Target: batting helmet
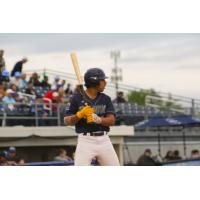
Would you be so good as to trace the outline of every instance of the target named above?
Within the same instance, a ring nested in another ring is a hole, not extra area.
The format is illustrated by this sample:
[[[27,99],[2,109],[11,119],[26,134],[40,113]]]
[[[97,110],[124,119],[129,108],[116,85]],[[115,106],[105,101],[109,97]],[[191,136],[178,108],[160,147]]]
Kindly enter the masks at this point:
[[[88,87],[95,87],[99,84],[100,80],[103,80],[108,78],[107,76],[106,78],[104,71],[98,68],[92,68],[88,70],[87,71],[84,76],[85,86]]]

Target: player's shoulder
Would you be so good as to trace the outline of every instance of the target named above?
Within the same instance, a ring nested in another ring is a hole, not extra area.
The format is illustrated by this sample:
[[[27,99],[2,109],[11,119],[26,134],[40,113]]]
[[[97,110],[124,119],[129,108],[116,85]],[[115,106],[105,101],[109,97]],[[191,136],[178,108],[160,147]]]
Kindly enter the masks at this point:
[[[110,102],[111,99],[109,95],[108,97],[108,95],[104,93],[100,93],[101,98],[106,99],[104,100],[109,100]]]

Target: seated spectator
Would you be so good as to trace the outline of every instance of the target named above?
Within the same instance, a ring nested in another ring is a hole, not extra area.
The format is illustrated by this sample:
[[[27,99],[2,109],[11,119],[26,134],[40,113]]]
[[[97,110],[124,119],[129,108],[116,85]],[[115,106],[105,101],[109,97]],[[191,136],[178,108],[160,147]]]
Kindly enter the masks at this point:
[[[150,149],[146,149],[143,154],[143,155],[140,156],[137,162],[137,165],[140,166],[154,166],[158,164],[153,160],[153,158],[151,156],[152,154]]]
[[[18,156],[17,157],[16,148],[14,147],[10,147],[8,151],[8,153],[6,159],[10,165],[14,165],[14,166],[18,165],[18,163],[20,160]]]
[[[198,149],[195,149],[191,151],[191,159],[200,159],[200,153]]]
[[[60,150],[59,148],[58,155],[53,159],[56,161],[72,161],[72,157],[71,159],[67,154],[67,151],[66,150],[61,148]]]
[[[9,164],[6,159],[6,157],[4,153],[2,152],[0,152],[0,166],[8,166]]]
[[[26,75],[24,72],[21,76],[21,79],[19,83],[19,87],[20,89],[25,88],[27,87],[28,83],[26,79]]]
[[[10,90],[11,89],[16,93],[20,92],[19,91],[19,89],[15,84],[11,84],[10,86]]]
[[[48,76],[44,75],[42,82],[41,81],[41,86],[44,87],[49,88],[50,90],[51,86],[48,82]]]
[[[15,73],[18,72],[21,74],[22,72],[23,64],[24,64],[29,60],[27,58],[23,58],[22,60],[16,63],[12,71],[11,72],[11,77],[15,76]]]
[[[34,87],[40,87],[41,86],[41,82],[39,80],[40,77],[39,76],[35,71],[30,78],[29,81],[29,82],[33,84]]]
[[[126,103],[127,102],[124,97],[123,94],[124,96],[123,91],[122,93],[121,91],[117,93],[117,96],[115,100],[112,101],[115,103]]]
[[[34,87],[33,88],[33,83],[31,82],[29,82],[25,91],[25,93],[31,95],[35,95],[36,97],[40,94],[37,94],[37,93]]]
[[[24,166],[25,164],[25,160],[21,158],[19,158],[19,160],[17,164],[19,166]]]
[[[4,85],[0,85],[0,100],[1,102],[3,98],[6,94],[6,87]]]
[[[4,103],[8,104],[7,107],[8,109],[12,111],[15,110],[15,105],[14,105],[16,102],[14,98],[13,99],[13,94],[15,94],[15,92],[11,89],[7,89],[6,91],[6,95],[4,96],[3,101]]]
[[[14,84],[19,88],[21,77],[21,73],[19,72],[15,72],[14,76],[11,80],[10,83],[11,85]]]
[[[179,155],[179,151],[177,150],[176,150],[173,152],[173,160],[181,160],[183,158]]]
[[[166,156],[164,158],[164,162],[172,161],[174,158],[173,152],[169,150],[166,154]]]

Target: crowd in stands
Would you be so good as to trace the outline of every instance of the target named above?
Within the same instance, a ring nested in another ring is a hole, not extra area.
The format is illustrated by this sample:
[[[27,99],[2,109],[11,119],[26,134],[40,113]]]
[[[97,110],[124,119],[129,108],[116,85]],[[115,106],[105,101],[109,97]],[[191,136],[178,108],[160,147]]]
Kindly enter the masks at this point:
[[[151,150],[152,149],[145,149],[144,153],[139,157],[135,165],[142,166],[150,166],[161,165],[163,163],[171,162],[176,161],[180,161],[184,159],[180,156],[180,154],[178,150],[171,151],[173,150],[171,150],[167,151],[166,155],[163,158],[157,155],[153,156]],[[200,151],[197,149],[193,149],[191,152],[190,158],[188,159],[200,159]]]
[[[59,76],[56,76],[53,83],[50,85],[48,77],[44,72],[42,81],[40,77],[36,72],[32,73],[30,77],[27,78],[27,74],[23,72],[23,65],[28,62],[28,58],[23,58],[14,65],[14,66],[10,73],[6,68],[6,63],[4,57],[4,51],[0,49],[0,111],[5,109],[7,113],[10,111],[13,113],[20,113],[18,109],[23,103],[26,104],[26,108],[30,103],[52,104],[54,106],[52,112],[56,111],[56,105],[59,103],[64,103],[68,102],[74,91],[71,88],[70,83],[66,84],[65,80],[61,80]],[[47,105],[42,112],[44,115],[49,113],[50,108]],[[29,105],[30,112],[35,111]]]

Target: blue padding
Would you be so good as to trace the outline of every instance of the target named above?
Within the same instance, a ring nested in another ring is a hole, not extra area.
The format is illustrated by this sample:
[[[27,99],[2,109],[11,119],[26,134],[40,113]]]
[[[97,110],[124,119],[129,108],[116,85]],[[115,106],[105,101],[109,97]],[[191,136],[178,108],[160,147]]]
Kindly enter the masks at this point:
[[[51,161],[49,162],[37,162],[29,163],[25,163],[25,166],[69,166],[74,165],[74,162],[72,161]]]

